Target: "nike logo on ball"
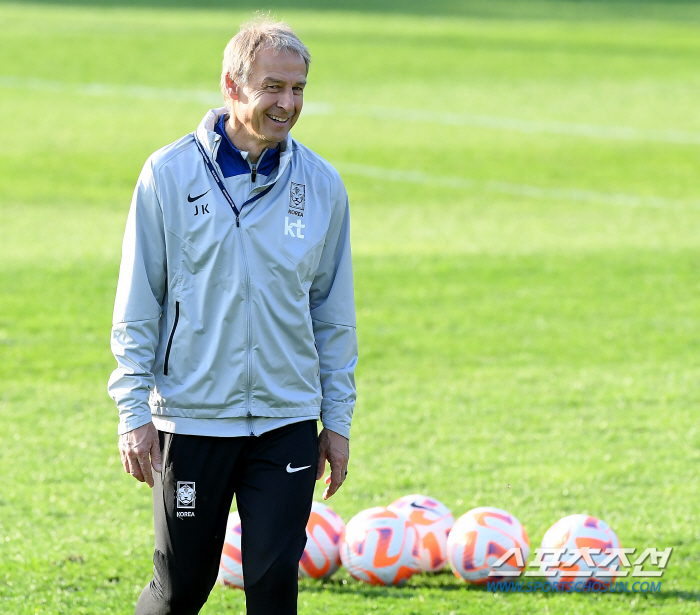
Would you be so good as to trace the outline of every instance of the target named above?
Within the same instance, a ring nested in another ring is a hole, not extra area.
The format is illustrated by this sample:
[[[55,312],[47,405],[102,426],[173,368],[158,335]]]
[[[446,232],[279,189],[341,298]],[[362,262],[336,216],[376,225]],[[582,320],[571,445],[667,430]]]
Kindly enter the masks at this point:
[[[413,502],[411,502],[410,505],[411,507],[420,509],[427,510],[432,512],[432,509],[428,508],[428,507],[417,504]]]
[[[288,464],[286,468],[287,473],[292,473],[300,471],[312,467],[309,465],[305,466],[296,468],[292,468],[290,463]]]
[[[190,197],[192,196],[188,194],[187,200],[191,203],[199,199],[205,195],[210,191],[210,189],[197,196],[193,197]]]

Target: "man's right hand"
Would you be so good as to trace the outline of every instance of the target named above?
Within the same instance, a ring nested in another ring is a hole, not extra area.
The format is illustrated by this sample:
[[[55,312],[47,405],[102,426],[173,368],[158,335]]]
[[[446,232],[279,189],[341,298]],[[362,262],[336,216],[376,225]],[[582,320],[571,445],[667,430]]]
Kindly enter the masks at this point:
[[[124,469],[140,482],[146,482],[151,489],[154,484],[151,465],[156,472],[161,473],[161,457],[158,434],[153,422],[149,423],[119,436],[119,449]]]

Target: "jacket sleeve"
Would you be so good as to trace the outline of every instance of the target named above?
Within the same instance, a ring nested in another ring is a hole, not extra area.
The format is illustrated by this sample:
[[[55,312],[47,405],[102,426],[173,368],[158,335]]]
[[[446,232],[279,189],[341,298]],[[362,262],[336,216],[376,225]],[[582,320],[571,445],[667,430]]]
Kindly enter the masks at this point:
[[[111,339],[111,348],[117,362],[117,367],[111,375],[108,385],[109,394],[116,402],[119,413],[118,434],[123,434],[152,421],[148,399],[155,382],[152,370],[159,337],[159,324],[167,281],[165,239],[162,210],[158,199],[152,165],[150,161],[145,165],[137,183],[128,217],[123,243],[121,264],[114,309]]]
[[[320,377],[323,397],[321,407],[321,419],[324,427],[349,439],[350,427],[356,396],[354,373],[358,356],[350,240],[350,227],[348,198],[340,179],[334,196],[333,211],[318,269],[309,293],[312,324],[320,362]]]

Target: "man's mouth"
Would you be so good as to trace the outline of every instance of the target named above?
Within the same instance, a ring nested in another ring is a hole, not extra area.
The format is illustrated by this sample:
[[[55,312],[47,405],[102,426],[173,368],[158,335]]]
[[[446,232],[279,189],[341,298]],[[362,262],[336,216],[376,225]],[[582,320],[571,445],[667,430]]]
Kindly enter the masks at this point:
[[[289,121],[292,118],[284,118],[282,117],[269,114],[266,114],[268,118],[272,120],[277,123],[283,124]]]

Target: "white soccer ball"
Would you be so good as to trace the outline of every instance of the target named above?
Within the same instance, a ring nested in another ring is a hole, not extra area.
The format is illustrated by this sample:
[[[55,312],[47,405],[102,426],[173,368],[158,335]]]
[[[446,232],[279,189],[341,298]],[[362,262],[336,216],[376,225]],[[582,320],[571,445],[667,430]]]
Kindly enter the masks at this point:
[[[595,517],[583,514],[575,514],[560,519],[546,532],[540,546],[547,549],[558,548],[567,549],[562,555],[558,556],[553,553],[541,554],[542,561],[551,564],[544,569],[555,573],[545,581],[573,584],[581,581],[583,586],[591,586],[594,582],[606,587],[617,577],[614,566],[619,566],[621,562],[616,558],[603,567],[602,564],[606,559],[610,559],[611,549],[621,549],[621,544],[615,532],[603,521]]]
[[[217,582],[222,585],[243,589],[244,585],[243,576],[241,550],[241,525],[239,513],[235,511],[230,513],[227,524],[227,528],[225,538],[220,564]]]
[[[409,518],[416,527],[420,539],[418,565],[421,571],[436,572],[442,569],[447,561],[447,538],[454,523],[454,518],[449,508],[436,499],[416,494],[401,497],[389,505],[389,509]]]
[[[490,581],[497,581],[504,577],[488,575],[493,571],[521,573],[529,558],[530,548],[528,535],[518,519],[506,511],[491,507],[480,507],[469,511],[457,520],[450,533],[447,543],[449,561],[455,575],[475,584],[484,584]],[[496,570],[493,566],[512,548],[520,549],[518,555],[513,554]]]
[[[345,538],[341,545],[341,561],[351,575],[358,580],[375,585],[404,585],[409,578],[418,571],[417,566],[419,543],[418,533],[412,522],[406,517],[384,507],[374,507],[361,512],[347,523]]]
[[[341,564],[340,555],[340,545],[345,534],[345,524],[338,514],[333,511],[330,507],[314,500],[306,529],[307,543],[299,565],[299,577],[328,578],[337,571]]]

